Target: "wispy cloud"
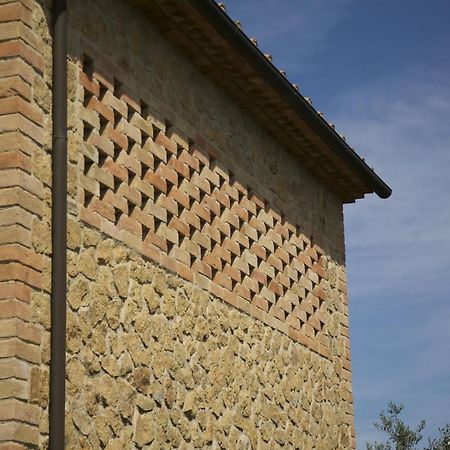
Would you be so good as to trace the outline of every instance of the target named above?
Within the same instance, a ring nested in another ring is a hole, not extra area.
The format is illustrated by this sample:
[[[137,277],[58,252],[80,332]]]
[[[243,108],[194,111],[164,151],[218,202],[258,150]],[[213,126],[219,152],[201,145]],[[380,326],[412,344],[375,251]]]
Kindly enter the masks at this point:
[[[450,268],[450,95],[449,62],[424,56],[424,51],[438,55],[447,51],[444,41],[439,53],[439,39],[408,38],[408,48],[415,48],[414,52],[393,48],[405,44],[404,39],[396,39],[397,30],[400,37],[410,36],[395,25],[405,17],[401,5],[397,5],[397,16],[393,15],[385,22],[381,11],[392,6],[388,1],[376,0],[377,8],[357,10],[378,12],[377,23],[391,27],[387,38],[366,18],[378,45],[353,46],[347,54],[342,46],[353,44],[352,39],[366,36],[361,28],[361,17],[354,12],[362,4],[353,0],[265,0],[255,1],[227,0],[230,16],[242,20],[246,34],[257,38],[263,51],[274,55],[274,64],[287,70],[290,79],[311,90],[308,94],[321,103],[326,115],[393,188],[394,194],[387,202],[371,196],[345,208],[348,274],[350,291],[350,314],[354,397],[356,410],[356,427],[359,449],[365,449],[364,442],[382,438],[371,425],[390,399],[406,404],[405,420],[415,425],[421,418],[428,419],[430,433],[447,420],[450,401],[450,289],[448,283]],[[437,11],[422,21],[426,8],[414,1],[408,23],[444,24],[444,2],[440,0],[434,7]],[[342,26],[359,28],[344,41],[340,41]],[[354,70],[339,70],[357,57]],[[393,57],[384,59],[392,54],[410,58],[400,63]],[[441,68],[433,68],[429,61],[435,61]],[[366,66],[377,69],[373,72],[363,70]],[[435,31],[425,28],[430,36]]]
[[[450,401],[450,358],[450,312],[448,278],[450,263],[450,148],[450,81],[442,73],[417,70],[351,89],[335,101],[334,120],[355,145],[393,187],[395,193],[386,203],[373,196],[346,208],[347,263],[350,287],[354,380],[359,448],[364,448],[363,443],[379,436],[373,429],[372,423],[378,412],[391,399],[413,407],[404,414],[407,421],[416,422],[423,417],[430,421],[430,433],[449,418],[442,415]]]
[[[350,268],[350,275],[353,279],[354,295],[360,295],[359,285],[367,296],[368,288],[375,293],[382,289],[386,293],[402,287],[404,293],[408,292],[417,298],[425,293],[442,290],[450,258],[450,178],[447,171],[450,166],[450,81],[439,74],[428,74],[424,76],[419,73],[386,80],[349,92],[336,103],[335,115],[338,126],[351,136],[351,140],[395,189],[392,198],[385,202],[372,198],[346,208],[347,239]],[[357,266],[362,268],[358,272],[351,269]]]
[[[349,4],[356,0],[265,0],[253,2],[238,0],[229,0],[226,4],[228,13],[237,20],[245,18],[243,24],[245,33],[258,39],[261,49],[266,53],[273,53],[276,64],[282,64],[284,69],[295,76],[300,70],[304,73],[313,70],[311,58],[321,52],[327,45],[329,35],[333,30],[346,16]]]

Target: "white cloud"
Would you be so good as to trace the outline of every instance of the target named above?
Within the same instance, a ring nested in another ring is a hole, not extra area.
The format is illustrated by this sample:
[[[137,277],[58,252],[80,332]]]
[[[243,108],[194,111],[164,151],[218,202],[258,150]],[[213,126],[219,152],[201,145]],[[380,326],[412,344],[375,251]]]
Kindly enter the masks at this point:
[[[450,177],[447,172],[450,165],[450,82],[438,74],[429,74],[425,79],[415,74],[408,74],[388,82],[383,80],[348,93],[336,103],[335,121],[357,147],[393,187],[393,196],[384,202],[376,198],[368,198],[346,208],[347,243],[349,258],[349,269],[354,295],[367,294],[369,288],[373,293],[390,292],[401,287],[407,292],[421,294],[442,289],[442,281],[446,279],[450,257]]]
[[[365,449],[364,442],[384,439],[371,425],[390,399],[406,404],[405,420],[414,425],[422,418],[428,419],[430,434],[447,420],[450,401],[450,357],[450,305],[449,301],[450,239],[450,83],[447,70],[438,71],[422,64],[418,55],[416,61],[408,60],[405,64],[417,64],[415,69],[403,69],[403,73],[394,72],[402,66],[386,67],[382,79],[371,80],[349,88],[333,99],[326,108],[326,115],[393,188],[393,196],[385,202],[372,195],[345,208],[346,226],[347,260],[351,310],[350,314],[354,396],[356,409],[356,427],[359,449]],[[331,66],[327,65],[318,57],[328,46],[338,27],[343,25],[356,0],[267,0],[255,1],[227,0],[228,11],[233,18],[242,20],[245,33],[257,38],[263,51],[274,55],[274,64],[287,70],[291,79],[299,77],[299,85],[327,68],[332,83]]]
[[[444,416],[450,397],[450,358],[450,311],[448,282],[450,270],[450,81],[440,73],[417,70],[376,81],[349,91],[335,101],[334,121],[350,140],[393,188],[393,196],[385,202],[373,196],[346,207],[347,262],[350,287],[351,321],[356,324],[356,333],[352,333],[352,347],[359,359],[354,360],[354,389],[357,411],[358,448],[365,448],[363,442],[381,438],[371,427],[378,411],[391,399],[407,404],[405,419],[411,424],[423,417],[429,420],[428,432],[432,433],[449,418]],[[374,355],[363,355],[366,350]]]

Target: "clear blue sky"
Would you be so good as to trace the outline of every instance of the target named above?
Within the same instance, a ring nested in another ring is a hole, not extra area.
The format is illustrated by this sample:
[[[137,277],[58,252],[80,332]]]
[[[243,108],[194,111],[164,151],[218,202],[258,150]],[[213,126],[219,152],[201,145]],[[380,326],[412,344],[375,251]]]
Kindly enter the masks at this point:
[[[347,266],[350,288],[350,311],[353,381],[358,449],[365,448],[364,442],[380,438],[371,425],[380,410],[391,400],[406,404],[405,419],[415,424],[423,417],[428,421],[427,431],[431,434],[450,419],[450,91],[450,0],[230,0],[225,3],[230,16],[241,21],[247,34],[258,39],[262,51],[272,54],[276,65],[286,70],[291,81],[299,84],[303,94],[312,98],[316,108],[324,113],[392,187],[395,193],[387,202],[372,196],[345,207]]]

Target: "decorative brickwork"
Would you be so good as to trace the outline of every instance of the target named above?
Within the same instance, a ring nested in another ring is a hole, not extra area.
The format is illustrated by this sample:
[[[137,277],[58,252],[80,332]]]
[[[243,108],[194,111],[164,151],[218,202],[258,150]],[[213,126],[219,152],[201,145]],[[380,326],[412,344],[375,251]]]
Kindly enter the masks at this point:
[[[310,174],[290,152],[163,37],[144,15],[122,0],[79,0],[69,3],[69,81],[67,378],[66,409],[67,449],[234,448],[348,449],[354,447],[350,361],[341,199]],[[0,401],[0,450],[46,449],[48,445],[48,396],[51,264],[51,39],[49,31],[50,0],[0,0],[0,137]]]
[[[332,288],[326,275],[327,259],[322,250],[311,242],[283,213],[276,210],[250,186],[242,185],[217,158],[213,147],[200,137],[193,141],[162,120],[158,120],[147,105],[148,99],[134,99],[120,80],[102,75],[91,58],[85,55],[80,79],[83,89],[83,107],[80,111],[83,122],[83,169],[84,209],[81,214],[87,222],[119,240],[125,242],[168,269],[210,291],[220,298],[260,319],[325,356],[329,356],[327,336],[323,331],[329,316],[326,290]],[[345,283],[339,281],[338,289],[344,293]]]

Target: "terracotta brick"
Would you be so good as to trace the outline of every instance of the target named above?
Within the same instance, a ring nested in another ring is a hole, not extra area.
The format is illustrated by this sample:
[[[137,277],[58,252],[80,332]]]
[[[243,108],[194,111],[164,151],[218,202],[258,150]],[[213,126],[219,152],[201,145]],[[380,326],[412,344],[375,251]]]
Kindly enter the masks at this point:
[[[202,274],[210,279],[212,278],[212,271],[211,266],[204,262],[200,260],[196,260],[192,265],[192,269],[196,272]]]
[[[218,201],[212,197],[208,196],[204,196],[206,197],[203,200],[203,205],[207,210],[211,211],[212,215],[219,216],[221,215],[220,210],[220,205]]]
[[[31,172],[31,158],[23,153],[19,151],[15,150],[16,151],[8,151],[0,153],[0,169],[20,168],[27,172]]]
[[[8,378],[4,379],[0,379],[0,399],[8,399],[15,398],[24,400],[28,400],[28,395],[27,384],[25,380],[19,380],[12,378]],[[0,342],[0,351],[2,350],[1,347],[4,344]],[[0,430],[0,436],[4,437],[3,436]]]
[[[278,272],[273,278],[275,278],[278,283],[283,287],[285,288],[284,291],[285,291],[291,287],[291,281],[288,276],[281,272]]]
[[[285,313],[280,307],[276,305],[272,305],[270,308],[269,312],[273,317],[278,319],[279,320],[284,321],[285,319]]]
[[[0,78],[0,98],[10,97],[18,95],[27,100],[31,101],[32,94],[30,85],[17,75],[4,79]]]
[[[195,157],[191,155],[188,151],[184,150],[183,152],[182,150],[180,157],[177,159],[182,163],[184,163],[190,167],[197,172],[199,172],[199,161]]]
[[[193,235],[192,236],[192,241],[200,246],[207,251],[211,251],[211,241],[207,236],[202,233],[195,231]]]
[[[211,223],[212,219],[211,213],[208,209],[201,205],[197,203],[196,202],[192,208],[192,212],[196,215],[201,219],[209,223]]]
[[[1,265],[0,281],[8,281],[12,280],[17,281],[21,281],[27,284],[29,284],[35,287],[40,288],[42,284],[42,275],[41,273],[19,263],[13,262],[9,262]]]
[[[3,320],[0,330],[0,337],[4,338],[7,337],[16,337],[26,342],[32,342],[30,343],[40,344],[41,340],[41,333],[40,329],[36,326],[25,322],[21,320],[14,318],[15,319]]]
[[[0,434],[4,440],[8,440],[26,443],[36,445],[39,443],[39,431],[36,427],[23,423],[7,422],[5,423],[0,423]]]
[[[142,248],[143,254],[149,258],[157,263],[159,263],[161,258],[161,251],[155,246],[147,242],[143,242]]]
[[[245,304],[245,307],[250,304],[245,300],[240,298],[232,292],[225,288],[224,288],[222,292],[222,296],[220,298],[222,299],[229,304],[233,306],[242,310]]]
[[[43,113],[38,109],[22,98],[18,96],[11,96],[13,97],[0,98],[0,115],[5,115],[18,113],[22,115],[39,126],[43,126]]]
[[[7,131],[13,131],[11,132],[19,131],[39,144],[43,146],[44,140],[44,134],[42,128],[37,125],[29,120],[25,117],[20,114],[12,114],[4,116],[0,116],[0,129]]]
[[[17,58],[9,58],[6,60],[0,60],[0,78],[17,76],[21,78],[25,83],[30,84],[33,80],[34,75],[33,73],[33,69],[28,65],[21,59]],[[9,80],[4,80],[4,83],[9,83]]]
[[[228,276],[233,280],[237,282],[241,282],[242,277],[241,276],[241,272],[237,269],[228,265],[225,265],[223,269],[223,273]]]
[[[42,256],[37,254],[33,251],[22,246],[17,244],[10,244],[8,245],[0,246],[0,262],[8,261],[19,262],[34,269],[38,271],[42,271]]]
[[[178,263],[175,259],[170,256],[165,254],[161,254],[160,260],[160,264],[164,267],[171,272],[176,273],[178,272]]]
[[[237,284],[233,291],[237,296],[241,297],[245,300],[250,302],[252,299],[252,295],[249,289],[240,284]]]
[[[232,206],[231,205],[230,197],[223,192],[217,189],[214,189],[211,194],[212,198],[216,199],[218,202],[228,209]]]
[[[118,146],[124,149],[126,149],[128,145],[128,141],[126,136],[124,134],[117,131],[111,127],[107,127],[105,131],[105,136]]]
[[[251,278],[252,278],[262,285],[267,285],[268,282],[267,277],[266,275],[258,270],[255,269],[251,274]]]
[[[141,225],[133,219],[124,214],[120,217],[120,219],[118,225],[120,229],[126,230],[138,236],[141,236],[142,232]]]
[[[242,285],[246,288],[250,290],[251,292],[256,293],[262,292],[262,290],[260,290],[258,282],[253,278],[246,276],[245,276],[242,281]]]
[[[132,125],[141,130],[143,139],[142,141],[142,145],[145,146],[145,142],[144,135],[147,135],[149,139],[151,135],[152,137],[154,133],[154,128],[152,123],[148,121],[143,117],[142,118],[141,112],[137,111],[140,113],[138,114],[134,114],[130,122]]]
[[[232,264],[232,267],[238,270],[242,273],[242,276],[246,275],[250,275],[251,273],[250,265],[247,263],[241,258],[234,258],[234,260]]]
[[[213,250],[213,254],[216,256],[229,264],[231,264],[231,252],[226,249],[227,248],[221,247],[217,247]]]
[[[105,119],[110,122],[114,122],[114,114],[112,108],[111,108],[99,101],[94,97],[93,96],[87,107],[90,109],[97,111],[103,119]],[[93,85],[94,82],[90,82],[93,83],[88,87],[91,89],[95,90],[95,85]]]
[[[104,202],[103,202],[98,199],[94,198],[91,202],[90,204],[90,208],[101,216],[110,221],[113,222],[115,221],[115,211],[113,206]]]
[[[90,225],[100,229],[102,221],[101,220],[101,216],[95,211],[91,209],[82,208],[80,211],[80,219],[84,221]]]
[[[158,235],[151,231],[150,231],[147,237],[147,242],[157,247],[164,252],[167,253],[168,250],[167,239],[164,238]],[[162,252],[159,256],[160,260],[164,254]]]
[[[188,266],[179,262],[177,264],[177,268],[176,273],[183,278],[188,281],[193,282],[194,280],[194,270],[192,269]]]
[[[39,348],[30,341],[30,337],[38,341],[38,335],[30,328],[24,328],[22,331],[26,332],[28,341],[25,341],[16,337],[11,337],[7,339],[0,341],[0,353],[1,357],[17,357],[33,363],[40,363],[40,352]]]
[[[30,375],[30,365],[24,361],[13,358],[4,358],[0,360],[0,379],[4,379],[13,378],[24,380],[28,380]]]
[[[23,22],[32,27],[32,14],[30,10],[26,8],[21,2],[12,2],[7,4],[0,4],[0,22],[5,22],[18,20]]]
[[[165,179],[158,175],[154,173],[150,172],[148,172],[145,178],[145,180],[149,182],[159,191],[165,193],[167,193],[167,184]]]
[[[16,299],[29,304],[30,299],[30,295],[31,289],[30,287],[21,282],[11,281],[6,282],[0,282],[0,299]]]
[[[188,209],[190,205],[190,200],[188,195],[177,189],[177,188],[173,187],[170,192],[168,196],[180,204],[181,207]]]
[[[130,150],[130,146],[133,143],[141,145],[142,141],[141,136],[141,131],[136,127],[132,125],[133,124],[127,121],[123,120],[120,123],[116,128],[118,132],[122,132],[129,139],[128,144],[128,150]]]
[[[170,168],[176,171],[179,175],[180,176],[188,180],[190,180],[190,172],[189,167],[185,162],[172,158],[171,158],[168,164]]]
[[[306,249],[306,253],[313,261],[317,262],[319,260],[319,256],[315,247],[308,247],[307,251]]]
[[[302,324],[306,322],[306,315],[304,311],[295,310],[293,314],[289,314],[289,315],[286,320],[286,323],[290,326],[298,330],[301,330]],[[283,305],[278,305],[283,308],[284,310]]]
[[[226,290],[231,291],[233,290],[233,281],[231,277],[224,272],[217,272],[214,277],[214,282],[225,288]]]
[[[167,136],[162,133],[158,133],[155,142],[171,152],[172,153],[176,153],[177,151],[177,146],[176,142],[171,140]]]
[[[221,286],[213,282],[213,283],[210,284],[210,292],[216,297],[228,302],[228,303],[232,304],[231,302],[226,299],[226,297],[229,299],[231,298],[226,296],[228,296],[229,296],[230,292],[225,289]]]
[[[224,249],[229,251],[230,252],[234,255],[239,256],[241,255],[241,251],[239,245],[235,242],[232,240],[228,238],[226,238],[223,243],[223,247]]]
[[[80,72],[79,76],[79,80],[82,87],[89,92],[94,96],[98,97],[100,93],[100,86],[97,80],[89,78],[84,72]]]
[[[0,58],[13,57],[17,56],[22,58],[33,67],[40,73],[43,73],[44,67],[44,61],[42,56],[28,45],[20,40],[13,40],[0,43]]]
[[[22,245],[26,247],[31,247],[31,235],[30,231],[20,225],[12,224],[14,225],[9,225],[0,227],[0,245],[7,244],[18,244]],[[10,216],[9,219],[12,220],[17,220],[15,216]],[[13,208],[9,208],[4,211],[10,211]],[[0,223],[2,222],[2,218],[0,215]],[[21,215],[18,216],[21,218]]]
[[[157,205],[161,207],[167,211],[169,213],[176,216],[179,216],[179,206],[177,202],[171,198],[164,196],[160,196],[157,201]]]
[[[0,422],[2,422],[10,420],[19,422],[23,422],[31,424],[39,425],[40,413],[40,408],[37,406],[24,403],[14,399],[8,399],[4,400],[0,400]]]
[[[209,291],[211,284],[211,282],[209,278],[202,274],[194,270],[194,284],[198,287],[207,291]]]
[[[269,304],[266,299],[258,295],[255,295],[251,303],[253,305],[266,312],[269,310]]]
[[[30,194],[31,194],[39,198],[42,198],[44,194],[43,184],[38,180],[34,177],[20,170],[14,169],[8,169],[0,172],[2,176],[0,179],[0,189],[5,188],[19,186]]]

